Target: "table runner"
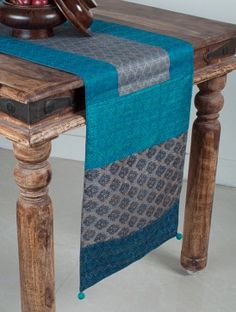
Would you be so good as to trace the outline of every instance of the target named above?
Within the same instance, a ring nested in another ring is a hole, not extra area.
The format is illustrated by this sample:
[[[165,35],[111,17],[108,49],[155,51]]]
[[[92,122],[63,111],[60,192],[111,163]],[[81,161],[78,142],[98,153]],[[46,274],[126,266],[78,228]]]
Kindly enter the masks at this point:
[[[86,152],[84,190],[81,227],[80,271],[80,290],[82,291],[144,256],[149,252],[176,235],[178,224],[178,213],[188,126],[193,77],[193,47],[188,43],[179,39],[118,24],[96,20],[91,29],[93,36],[89,38],[82,37],[69,23],[58,28],[55,37],[46,40],[28,41],[15,39],[8,36],[4,27],[0,26],[0,52],[5,53],[78,75],[84,80],[86,97]]]

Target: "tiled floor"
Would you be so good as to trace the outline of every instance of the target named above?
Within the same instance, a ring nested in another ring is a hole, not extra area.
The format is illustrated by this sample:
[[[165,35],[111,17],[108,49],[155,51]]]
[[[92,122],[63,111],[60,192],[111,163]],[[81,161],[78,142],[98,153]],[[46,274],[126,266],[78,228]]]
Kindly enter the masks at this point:
[[[236,211],[235,207],[236,199],[236,189],[217,187],[215,201],[210,249],[209,266],[204,272],[189,276],[180,266],[179,259],[181,243],[173,239],[162,247],[148,255],[142,260],[86,291],[87,298],[83,301],[77,301],[76,296],[78,290],[77,273],[78,244],[79,240],[80,208],[83,164],[77,162],[51,159],[54,175],[50,190],[51,196],[53,200],[55,209],[55,239],[56,261],[57,297],[57,312],[128,312],[132,311],[139,312],[234,312],[236,308],[236,267],[235,263],[236,253]],[[0,196],[1,200],[0,213],[0,312],[20,312],[18,265],[16,238],[15,213],[15,202],[18,192],[12,177],[12,172],[14,165],[14,160],[11,153],[0,149]]]

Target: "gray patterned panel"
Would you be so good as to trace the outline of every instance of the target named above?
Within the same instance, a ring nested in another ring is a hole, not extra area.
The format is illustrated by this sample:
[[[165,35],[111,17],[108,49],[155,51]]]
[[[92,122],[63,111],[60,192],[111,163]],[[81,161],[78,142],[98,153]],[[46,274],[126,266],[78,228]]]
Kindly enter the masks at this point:
[[[178,199],[180,194],[182,182],[182,176],[186,143],[186,134],[166,142],[158,146],[155,146],[140,153],[130,156],[122,161],[118,161],[104,168],[91,170],[87,171],[85,175],[85,185],[83,205],[82,226],[82,247],[95,243],[123,237],[144,227],[157,219],[175,203]]]
[[[119,91],[120,95],[128,94],[137,91],[165,81],[169,79],[170,60],[166,51],[161,48],[138,43],[110,35],[106,35],[99,33],[94,33],[92,37],[83,37],[74,28],[62,26],[58,29],[55,37],[44,40],[37,40],[36,44],[41,44],[51,48],[70,52],[93,58],[93,59],[102,60],[114,65],[117,70],[119,78]]]

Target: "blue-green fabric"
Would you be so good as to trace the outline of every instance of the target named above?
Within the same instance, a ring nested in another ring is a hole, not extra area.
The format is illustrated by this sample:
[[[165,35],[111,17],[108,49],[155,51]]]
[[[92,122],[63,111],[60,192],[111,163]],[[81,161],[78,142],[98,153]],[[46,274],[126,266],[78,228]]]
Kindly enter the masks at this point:
[[[170,62],[169,74],[170,78],[166,81],[136,91],[125,95],[119,95],[119,78],[117,68],[112,64],[106,61],[100,60],[71,51],[48,47],[46,43],[34,41],[25,41],[12,38],[7,35],[5,28],[0,27],[0,52],[16,56],[43,65],[69,72],[82,78],[85,84],[86,102],[86,121],[87,125],[86,144],[86,155],[85,168],[87,173],[93,170],[104,168],[117,161],[124,160],[128,157],[164,143],[185,133],[188,129],[193,77],[193,49],[191,44],[179,39],[122,25],[96,20],[92,26],[91,32],[114,37],[152,47],[158,47],[164,50],[168,55]],[[178,210],[179,204],[177,200],[167,211],[150,224],[133,233],[118,239],[113,239],[112,234],[108,240],[87,246],[81,248],[80,266],[81,270],[80,289],[84,290],[106,277],[130,264],[158,246],[176,234],[178,225]],[[82,217],[82,223],[86,221]],[[61,27],[72,27],[70,25]]]
[[[126,237],[114,240],[102,242],[94,245],[85,247],[81,251],[80,259],[83,264],[80,268],[81,281],[80,286],[80,290],[83,291],[98,282],[112,274],[117,272],[143,257],[148,253],[170,239],[176,236],[177,232],[178,216],[179,202],[176,202],[163,216],[144,228]]]
[[[167,51],[170,57],[171,64],[170,73],[171,77],[170,81],[127,95],[119,97],[117,71],[113,65],[76,54],[52,49],[39,45],[35,42],[28,42],[0,35],[0,52],[13,55],[44,65],[63,70],[79,75],[85,82],[86,92],[87,134],[86,159],[86,169],[90,169],[104,166],[112,162],[181,134],[187,130],[189,119],[189,101],[192,91],[193,63],[193,50],[190,44],[178,39],[103,21],[95,21],[92,27],[92,32],[99,32],[150,45],[161,47]],[[130,118],[130,109],[136,118]],[[122,126],[129,124],[129,129]],[[96,136],[99,129],[100,136]],[[176,106],[176,101],[181,106]],[[163,109],[163,102],[166,108]]]

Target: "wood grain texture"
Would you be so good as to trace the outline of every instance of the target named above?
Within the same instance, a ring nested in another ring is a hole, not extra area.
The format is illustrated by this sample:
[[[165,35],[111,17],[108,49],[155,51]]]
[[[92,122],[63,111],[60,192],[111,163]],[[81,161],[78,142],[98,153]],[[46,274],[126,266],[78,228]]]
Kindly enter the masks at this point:
[[[15,156],[18,161],[14,173],[16,182],[20,190],[20,195],[17,204],[17,218],[18,238],[20,269],[21,291],[21,296],[22,312],[55,312],[55,288],[54,267],[53,232],[53,217],[52,204],[48,192],[48,185],[51,179],[51,168],[47,160],[50,154],[51,144],[48,142],[33,148],[26,147],[15,143],[13,146]]]
[[[194,76],[194,84],[199,84],[206,81],[210,80],[214,78],[220,77],[229,73],[235,70],[236,70],[236,57],[232,56],[222,60],[205,68],[200,69],[195,71]]]
[[[35,146],[48,140],[51,140],[56,138],[61,134],[70,130],[77,127],[81,127],[86,124],[85,119],[85,113],[84,111],[76,113],[69,111],[64,110],[64,111],[54,115],[53,117],[49,117],[37,123],[32,126],[29,126],[24,123],[17,120],[3,113],[0,113],[0,134],[1,134],[8,139],[14,142],[20,143],[26,146]]]
[[[122,21],[126,23],[136,25],[139,27],[151,29],[160,33],[174,36],[191,42],[196,50],[214,44],[225,41],[234,37],[236,37],[236,25],[212,20],[199,17],[171,11],[138,4],[130,3],[125,1],[115,0],[97,0],[98,6],[94,11],[96,16]]]
[[[50,117],[46,117],[39,122],[33,125],[28,125],[6,114],[0,112],[0,134],[12,141],[20,143],[27,146],[34,146],[48,140],[51,140],[57,137],[61,134],[74,128],[83,126],[86,124],[85,111],[72,112],[71,110],[64,110]],[[224,75],[236,69],[236,57],[230,57],[217,64],[213,64],[204,69],[196,71],[194,80],[196,84],[200,84],[200,83],[213,78]],[[8,87],[5,87],[3,93],[5,94]],[[49,74],[52,80],[53,74]],[[2,90],[0,87],[0,95],[2,94]]]
[[[82,80],[78,77],[59,70],[55,70],[45,66],[42,66],[13,57],[4,54],[0,54],[0,96],[5,97],[24,103],[32,103],[42,99],[54,96],[58,94],[62,94],[67,91],[79,88],[83,86]]]
[[[197,110],[197,118],[193,125],[192,136],[192,140],[188,179],[184,225],[184,235],[181,259],[182,266],[188,270],[193,271],[204,269],[207,263],[207,258],[209,238],[211,222],[212,208],[214,195],[216,171],[217,167],[220,133],[219,111],[223,108],[224,100],[223,96],[220,92],[224,89],[226,82],[226,76],[222,76],[202,83],[198,85],[200,90],[195,99],[195,103]]]
[[[208,64],[204,58],[207,53],[223,45],[236,37],[236,25],[220,22],[198,17],[151,7],[138,4],[130,3],[118,0],[98,0],[98,8],[94,10],[95,14],[95,17],[124,24],[127,25],[160,33],[183,39],[189,42],[193,45],[195,52],[195,70],[204,67]]]

